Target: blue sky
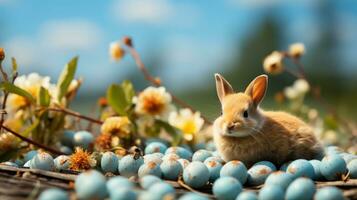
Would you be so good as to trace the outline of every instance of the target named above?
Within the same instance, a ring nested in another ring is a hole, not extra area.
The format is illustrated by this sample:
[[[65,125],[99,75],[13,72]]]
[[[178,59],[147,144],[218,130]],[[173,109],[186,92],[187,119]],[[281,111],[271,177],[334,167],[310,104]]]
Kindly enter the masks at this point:
[[[286,37],[281,39],[287,44],[294,42],[304,42],[308,48],[317,40],[315,33],[318,25],[314,12],[315,8],[320,5],[320,0],[226,0],[219,1],[209,0],[179,0],[175,1],[163,0],[120,0],[116,1],[60,0],[45,1],[39,0],[0,0],[0,46],[5,47],[8,56],[16,57],[23,73],[36,71],[44,75],[49,75],[55,79],[60,72],[64,64],[72,57],[76,55],[80,56],[78,75],[84,77],[83,91],[102,90],[112,82],[124,78],[133,68],[129,68],[133,62],[128,56],[120,63],[111,62],[108,55],[109,43],[127,34],[133,37],[137,48],[145,60],[150,60],[150,56],[160,56],[163,62],[160,71],[160,75],[170,88],[177,90],[194,85],[199,85],[212,78],[212,73],[222,71],[221,64],[231,57],[230,51],[237,49],[237,40],[242,39],[253,31],[255,26],[267,12],[273,12],[277,20],[286,27]],[[348,66],[355,66],[354,71],[356,73],[357,63],[354,56],[357,51],[357,3],[352,0],[334,1],[338,17],[338,37],[342,42],[341,51]]]

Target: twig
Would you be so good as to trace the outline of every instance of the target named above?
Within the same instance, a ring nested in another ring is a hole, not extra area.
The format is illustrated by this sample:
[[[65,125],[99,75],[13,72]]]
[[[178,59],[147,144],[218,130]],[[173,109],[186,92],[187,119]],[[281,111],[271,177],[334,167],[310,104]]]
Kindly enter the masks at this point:
[[[61,112],[66,114],[69,115],[82,119],[86,120],[90,122],[95,123],[100,125],[103,124],[103,121],[87,116],[83,115],[79,113],[66,108],[43,108],[50,111]]]
[[[201,195],[205,196],[209,198],[214,198],[214,196],[209,194],[198,191],[192,188],[183,182],[182,177],[180,177],[177,182],[178,182],[179,185],[184,188],[192,192],[197,193]]]
[[[152,85],[157,86],[162,86],[161,80],[158,78],[153,77],[149,72],[142,61],[140,56],[139,54],[133,46],[129,44],[124,42],[124,43],[128,49],[130,54],[131,55],[140,71],[142,72],[146,80],[150,82]],[[189,109],[193,112],[196,112],[196,110],[191,106],[182,100],[181,100],[176,96],[171,93],[170,94],[174,102],[183,107],[185,107]],[[212,122],[206,117],[202,115],[201,115],[204,120],[207,124],[212,124]]]
[[[8,132],[14,135],[22,140],[27,142],[28,143],[32,144],[36,146],[54,154],[59,155],[66,154],[62,152],[47,146],[37,142],[29,138],[25,137],[18,133],[3,125],[1,125],[1,129],[2,128]]]

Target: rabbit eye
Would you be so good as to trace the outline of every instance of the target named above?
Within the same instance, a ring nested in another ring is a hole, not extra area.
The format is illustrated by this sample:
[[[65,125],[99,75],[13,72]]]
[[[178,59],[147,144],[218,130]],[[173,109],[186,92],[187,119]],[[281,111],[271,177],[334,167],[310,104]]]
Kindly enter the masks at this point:
[[[248,111],[246,109],[243,114],[243,116],[244,118],[248,118]]]

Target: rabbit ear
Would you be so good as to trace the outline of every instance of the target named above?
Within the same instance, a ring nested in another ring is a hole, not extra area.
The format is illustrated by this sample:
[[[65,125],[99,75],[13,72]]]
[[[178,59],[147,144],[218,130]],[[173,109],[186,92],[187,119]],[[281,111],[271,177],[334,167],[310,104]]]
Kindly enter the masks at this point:
[[[248,86],[245,91],[245,94],[250,95],[252,99],[255,106],[258,106],[264,97],[267,89],[268,83],[268,76],[266,75],[261,75],[257,77],[248,85]]]
[[[217,93],[218,97],[221,103],[223,100],[223,99],[226,95],[234,93],[232,86],[230,85],[228,81],[223,78],[224,77],[217,73],[215,74],[215,78]]]

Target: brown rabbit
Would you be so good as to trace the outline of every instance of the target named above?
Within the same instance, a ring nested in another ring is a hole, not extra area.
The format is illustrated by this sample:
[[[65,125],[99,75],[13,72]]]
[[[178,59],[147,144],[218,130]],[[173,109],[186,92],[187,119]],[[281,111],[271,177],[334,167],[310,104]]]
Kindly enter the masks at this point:
[[[239,160],[250,166],[259,161],[265,160],[270,161],[279,166],[287,161],[301,158],[308,159],[319,158],[322,154],[323,148],[315,137],[312,128],[298,118],[290,114],[282,112],[265,111],[258,107],[260,103],[265,95],[267,89],[268,79],[267,75],[261,75],[255,78],[249,85],[244,92],[234,93],[232,86],[219,74],[215,74],[217,93],[222,106],[222,115],[216,119],[213,125],[213,135],[215,143],[219,153],[225,161],[235,160]]]

